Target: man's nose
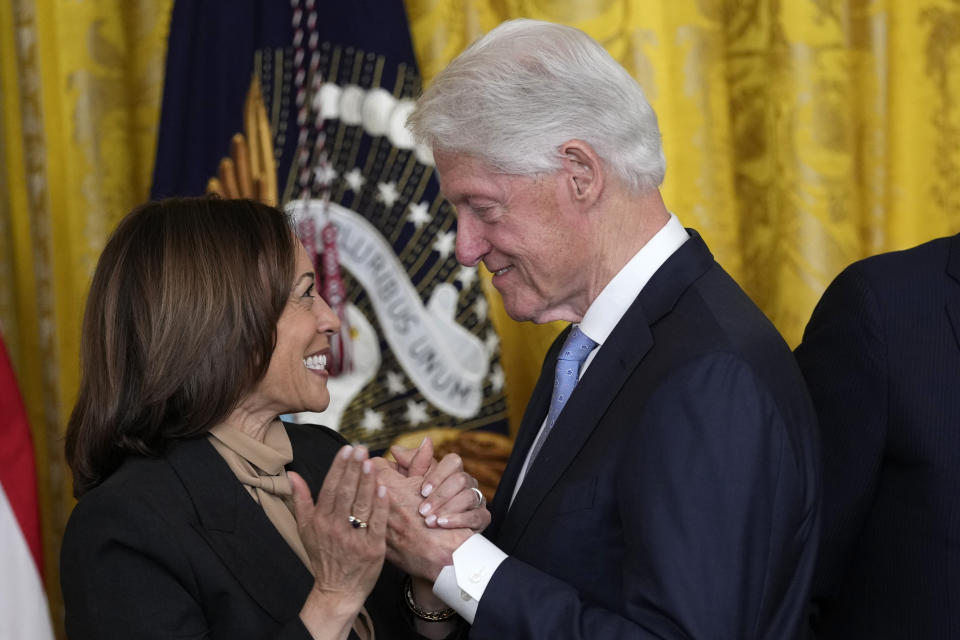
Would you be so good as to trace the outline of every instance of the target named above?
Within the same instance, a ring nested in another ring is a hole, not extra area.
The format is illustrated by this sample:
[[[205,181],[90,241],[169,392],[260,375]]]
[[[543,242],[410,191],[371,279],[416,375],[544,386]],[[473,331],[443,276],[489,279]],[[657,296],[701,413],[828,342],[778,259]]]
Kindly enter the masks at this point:
[[[466,266],[476,266],[480,261],[490,250],[490,245],[483,233],[482,225],[473,219],[470,214],[458,215],[455,248],[458,262]]]

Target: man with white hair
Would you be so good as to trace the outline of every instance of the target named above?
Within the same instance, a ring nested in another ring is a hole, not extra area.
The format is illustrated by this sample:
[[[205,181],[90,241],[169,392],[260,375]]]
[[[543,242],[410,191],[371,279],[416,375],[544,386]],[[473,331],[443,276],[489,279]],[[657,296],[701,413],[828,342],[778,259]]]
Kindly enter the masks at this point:
[[[397,504],[391,516],[391,557],[408,571],[434,581],[434,593],[471,623],[473,638],[632,638],[789,639],[801,636],[818,536],[819,483],[814,411],[790,350],[767,319],[715,261],[698,233],[685,228],[666,208],[659,192],[665,166],[656,117],[638,84],[599,45],[578,29],[519,19],[497,27],[454,60],[422,95],[408,123],[418,140],[432,147],[443,193],[458,211],[457,259],[465,265],[485,264],[511,318],[539,323],[560,320],[573,323],[550,348],[492,507],[493,523],[484,534],[425,527],[411,517],[409,505]],[[430,514],[430,475],[423,482],[421,513]],[[411,601],[414,616],[443,616]]]

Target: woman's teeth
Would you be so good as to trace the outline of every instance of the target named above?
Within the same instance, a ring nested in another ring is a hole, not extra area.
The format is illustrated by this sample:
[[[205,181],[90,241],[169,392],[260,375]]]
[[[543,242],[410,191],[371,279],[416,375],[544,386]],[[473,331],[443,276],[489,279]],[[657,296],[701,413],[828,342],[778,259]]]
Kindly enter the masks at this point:
[[[305,367],[312,370],[325,370],[326,366],[327,358],[325,354],[318,354],[303,359]]]

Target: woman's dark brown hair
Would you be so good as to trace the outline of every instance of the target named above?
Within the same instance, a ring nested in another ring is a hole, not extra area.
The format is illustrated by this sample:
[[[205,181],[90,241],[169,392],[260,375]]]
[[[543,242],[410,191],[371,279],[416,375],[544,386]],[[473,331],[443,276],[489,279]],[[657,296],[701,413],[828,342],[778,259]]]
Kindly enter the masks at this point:
[[[287,216],[277,209],[251,201],[199,198],[166,200],[142,205],[124,218],[110,238],[97,264],[86,306],[82,332],[80,392],[66,431],[66,456],[74,476],[74,493],[78,497],[101,483],[130,455],[156,455],[173,441],[199,436],[224,419],[265,374],[275,343],[277,322],[289,297],[295,269],[296,242]]]

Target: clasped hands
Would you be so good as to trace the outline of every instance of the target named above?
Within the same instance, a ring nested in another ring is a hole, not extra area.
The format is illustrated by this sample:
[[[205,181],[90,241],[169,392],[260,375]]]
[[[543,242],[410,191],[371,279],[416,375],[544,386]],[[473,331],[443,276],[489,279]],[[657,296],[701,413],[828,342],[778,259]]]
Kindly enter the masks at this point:
[[[448,454],[437,463],[433,458],[433,447],[430,438],[426,438],[416,450],[394,446],[390,449],[397,463],[391,463],[381,458],[374,461],[378,471],[378,478],[388,486],[391,494],[390,511],[387,528],[387,559],[413,576],[423,578],[432,583],[445,565],[452,564],[452,552],[473,534],[487,528],[491,517],[474,478],[463,471],[462,459],[457,454]]]
[[[434,581],[444,565],[452,563],[451,553],[474,533],[482,530],[490,523],[490,516],[476,487],[477,481],[463,470],[462,460],[455,454],[449,454],[439,461],[434,460],[432,442],[427,437],[417,449],[391,448],[396,463],[380,458],[370,459],[365,448],[345,446],[337,453],[315,502],[311,497],[305,481],[294,472],[289,472],[293,493],[294,510],[300,535],[314,570],[316,591],[324,595],[324,600],[344,609],[359,608],[376,581],[385,557],[415,578],[415,594],[425,607],[437,604],[427,586]],[[356,520],[368,525],[358,529]]]

